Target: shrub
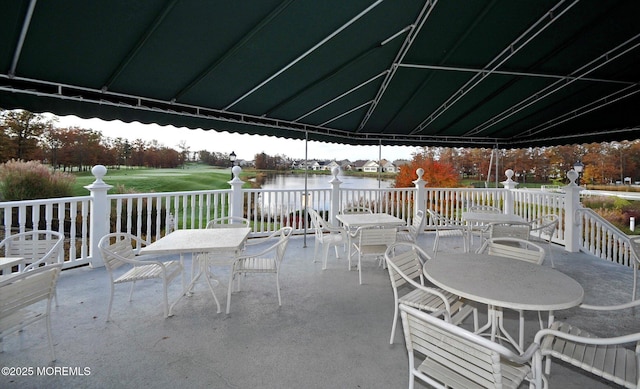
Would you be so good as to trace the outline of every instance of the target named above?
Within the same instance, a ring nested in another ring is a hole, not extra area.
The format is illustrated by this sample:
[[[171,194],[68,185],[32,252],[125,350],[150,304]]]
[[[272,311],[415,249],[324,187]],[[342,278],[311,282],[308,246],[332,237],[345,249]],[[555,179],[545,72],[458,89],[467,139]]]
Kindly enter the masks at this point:
[[[75,181],[75,177],[67,173],[51,171],[48,167],[36,161],[32,161],[26,162],[18,160],[12,160],[0,165],[0,199],[4,201],[9,201],[28,200],[32,199],[66,197],[72,195],[72,186]]]

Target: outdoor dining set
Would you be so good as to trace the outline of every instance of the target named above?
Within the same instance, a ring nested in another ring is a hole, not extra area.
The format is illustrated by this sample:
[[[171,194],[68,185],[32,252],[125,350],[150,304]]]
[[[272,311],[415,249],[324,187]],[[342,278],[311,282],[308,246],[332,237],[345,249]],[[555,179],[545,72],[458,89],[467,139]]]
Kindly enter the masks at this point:
[[[546,215],[530,221],[489,206],[470,207],[463,213],[460,222],[447,218],[434,209],[417,210],[409,222],[388,213],[375,213],[365,207],[344,208],[336,217],[336,223],[328,222],[323,213],[307,207],[309,224],[315,235],[313,258],[326,270],[332,247],[338,261],[344,254],[347,270],[357,269],[359,285],[366,284],[367,258],[373,258],[388,273],[394,300],[390,344],[394,344],[396,329],[401,322],[409,363],[410,389],[417,378],[434,387],[518,387],[526,380],[535,388],[547,388],[552,359],[571,364],[613,383],[630,388],[640,388],[640,333],[608,338],[596,337],[567,320],[556,320],[555,312],[572,308],[603,311],[633,308],[639,304],[638,300],[611,306],[584,305],[584,290],[580,283],[556,269],[551,254],[551,240],[559,221],[555,215]],[[283,227],[266,237],[249,239],[252,230],[250,221],[243,218],[227,217],[211,220],[205,228],[176,230],[149,244],[142,237],[120,232],[108,234],[100,240],[99,247],[110,283],[106,320],[111,321],[116,284],[128,284],[130,302],[136,282],[153,279],[162,281],[162,303],[165,317],[173,316],[178,302],[193,296],[197,282],[205,283],[219,314],[222,309],[216,293],[216,267],[228,268],[226,314],[230,314],[231,296],[249,274],[273,274],[275,279],[278,304],[282,305],[279,276],[292,231],[292,227]],[[51,305],[56,303],[56,282],[62,267],[63,234],[48,230],[35,230],[9,236],[0,242],[0,339],[42,320],[46,322],[51,359],[56,360],[51,330]],[[525,312],[537,313],[539,326],[531,344],[525,342]],[[449,237],[458,238],[462,251],[440,251],[440,240]],[[170,303],[168,286],[179,278],[182,283],[180,296]],[[428,229],[434,234],[433,246],[426,248],[419,238]],[[505,315],[517,315],[517,332],[505,327]],[[187,254],[191,257],[191,275],[186,270]],[[480,323],[479,312],[486,313],[486,323]],[[541,266],[548,257],[552,266]]]

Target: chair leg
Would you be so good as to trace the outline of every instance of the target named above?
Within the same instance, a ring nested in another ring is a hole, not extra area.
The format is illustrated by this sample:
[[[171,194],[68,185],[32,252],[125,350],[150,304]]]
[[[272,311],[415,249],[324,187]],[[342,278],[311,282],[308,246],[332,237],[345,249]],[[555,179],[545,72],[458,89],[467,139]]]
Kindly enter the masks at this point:
[[[323,244],[323,268],[321,269],[326,270],[327,268],[327,262],[329,247],[330,249],[329,244]],[[336,248],[336,252],[337,250],[337,246],[335,246]]]
[[[228,285],[227,301],[226,308],[226,314],[229,314],[230,310],[231,294],[232,293],[233,277],[234,274],[233,269],[231,271],[229,280]]]
[[[132,297],[135,284],[135,282],[134,280],[131,284],[130,293],[129,295],[129,299],[130,303],[132,301]]]
[[[51,361],[55,361],[56,359],[55,351],[54,347],[52,334],[51,327],[51,322],[50,318],[51,318],[50,312],[51,308],[51,300],[50,298],[47,302],[47,311],[45,321],[46,321],[47,333],[48,340],[51,357]]]
[[[110,315],[112,308],[112,304],[114,296],[114,284],[112,283],[110,284],[111,288],[110,295],[110,299],[108,307],[107,317],[106,321],[109,322],[110,320]]]
[[[281,302],[280,286],[279,283],[279,273],[276,272],[276,281],[277,293],[279,305],[280,306],[282,305]]]
[[[351,261],[353,253],[352,253],[350,249],[349,251],[348,258],[348,270],[351,271]]]
[[[393,344],[394,342],[396,328],[398,316],[398,305],[397,300],[395,304],[393,323],[392,326],[390,341],[390,344]]]
[[[319,240],[316,238],[315,237],[314,252],[313,261],[315,264],[317,256],[318,248],[320,244]]]
[[[359,284],[362,285],[362,279],[361,262],[361,254],[359,251],[358,256],[358,264],[359,280]]]

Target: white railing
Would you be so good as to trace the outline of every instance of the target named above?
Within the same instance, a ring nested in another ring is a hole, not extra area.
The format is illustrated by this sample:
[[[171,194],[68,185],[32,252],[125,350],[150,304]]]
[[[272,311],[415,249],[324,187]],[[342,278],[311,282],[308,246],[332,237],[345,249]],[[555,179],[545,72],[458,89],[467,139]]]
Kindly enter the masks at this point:
[[[551,214],[558,216],[559,220],[559,226],[552,237],[552,241],[559,244],[564,244],[565,240],[564,231],[564,227],[566,215],[564,211],[565,207],[565,194],[560,192],[539,191],[531,190],[521,190],[512,191],[514,198],[514,213],[529,221],[534,220],[544,215]]]
[[[93,262],[99,256],[94,247],[101,236],[111,231],[130,232],[151,242],[176,229],[203,228],[213,217],[240,216],[250,219],[254,236],[266,235],[285,225],[293,227],[296,233],[306,233],[309,228],[304,219],[304,207],[310,206],[330,217],[345,206],[364,205],[375,211],[393,214],[410,223],[416,209],[434,209],[451,219],[461,221],[462,212],[472,205],[489,205],[503,208],[507,213],[514,213],[530,221],[545,214],[556,214],[560,219],[560,227],[553,238],[554,242],[566,245],[569,251],[583,250],[604,259],[629,266],[631,262],[628,237],[593,211],[582,208],[578,201],[579,195],[575,185],[564,187],[573,194],[545,191],[481,188],[425,188],[420,174],[414,188],[361,189],[341,188],[336,171],[328,189],[287,189],[275,190],[241,189],[242,181],[229,190],[107,195],[108,185],[101,181],[107,169],[101,169],[94,184],[86,187],[92,191],[92,196],[9,202],[0,203],[1,231],[6,235],[35,228],[55,230],[65,234],[65,268],[88,263],[99,266],[101,261]],[[576,207],[573,203],[578,204],[578,211],[569,210]],[[102,220],[110,222],[103,225]]]
[[[407,221],[411,220],[413,213],[413,203],[415,188],[396,188],[374,189],[344,189],[340,188],[340,201],[338,209],[342,209],[351,206],[365,206],[377,213],[386,213],[391,214]]]
[[[217,217],[228,216],[228,206],[231,190],[214,190],[209,191],[172,192],[139,194],[120,194],[107,196],[111,203],[111,217],[110,230],[130,233],[145,238],[148,242],[158,239],[167,233],[176,229],[189,229],[205,227],[208,221]]]
[[[251,221],[254,235],[266,235],[278,229],[282,226],[291,226],[296,234],[305,230],[304,215],[304,209],[307,205],[318,210],[326,210],[330,206],[330,189],[308,189],[305,193],[304,189],[288,189],[274,190],[249,189],[243,190],[244,206],[244,216]]]
[[[4,202],[0,202],[0,213],[3,238],[9,235],[34,229],[43,229],[56,231],[65,235],[64,252],[64,268],[73,267],[89,263],[90,258],[89,254],[88,233],[91,221],[90,212],[91,199],[88,195],[81,197],[73,197]]]
[[[593,255],[603,259],[630,267],[634,266],[634,261],[631,252],[631,245],[629,237],[612,224],[591,209],[587,208],[582,208],[576,211],[576,218],[577,222],[580,227],[580,241],[583,250]]]
[[[508,191],[504,189],[498,189],[482,188],[478,189],[468,188],[426,188],[425,205],[425,209],[430,209],[434,210],[443,216],[458,223],[462,223],[462,212],[466,211],[468,207],[480,205],[496,206],[502,209]],[[430,219],[427,224],[427,228],[431,228],[433,225]]]

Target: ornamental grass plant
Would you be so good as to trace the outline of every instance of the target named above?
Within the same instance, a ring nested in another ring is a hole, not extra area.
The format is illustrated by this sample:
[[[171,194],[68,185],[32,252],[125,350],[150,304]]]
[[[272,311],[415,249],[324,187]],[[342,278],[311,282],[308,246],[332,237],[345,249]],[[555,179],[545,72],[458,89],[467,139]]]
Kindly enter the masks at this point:
[[[75,177],[67,173],[57,171],[53,171],[47,166],[37,161],[23,161],[13,159],[0,165],[0,201],[14,201],[49,198],[55,198],[71,196],[72,192],[72,187],[75,181]]]

